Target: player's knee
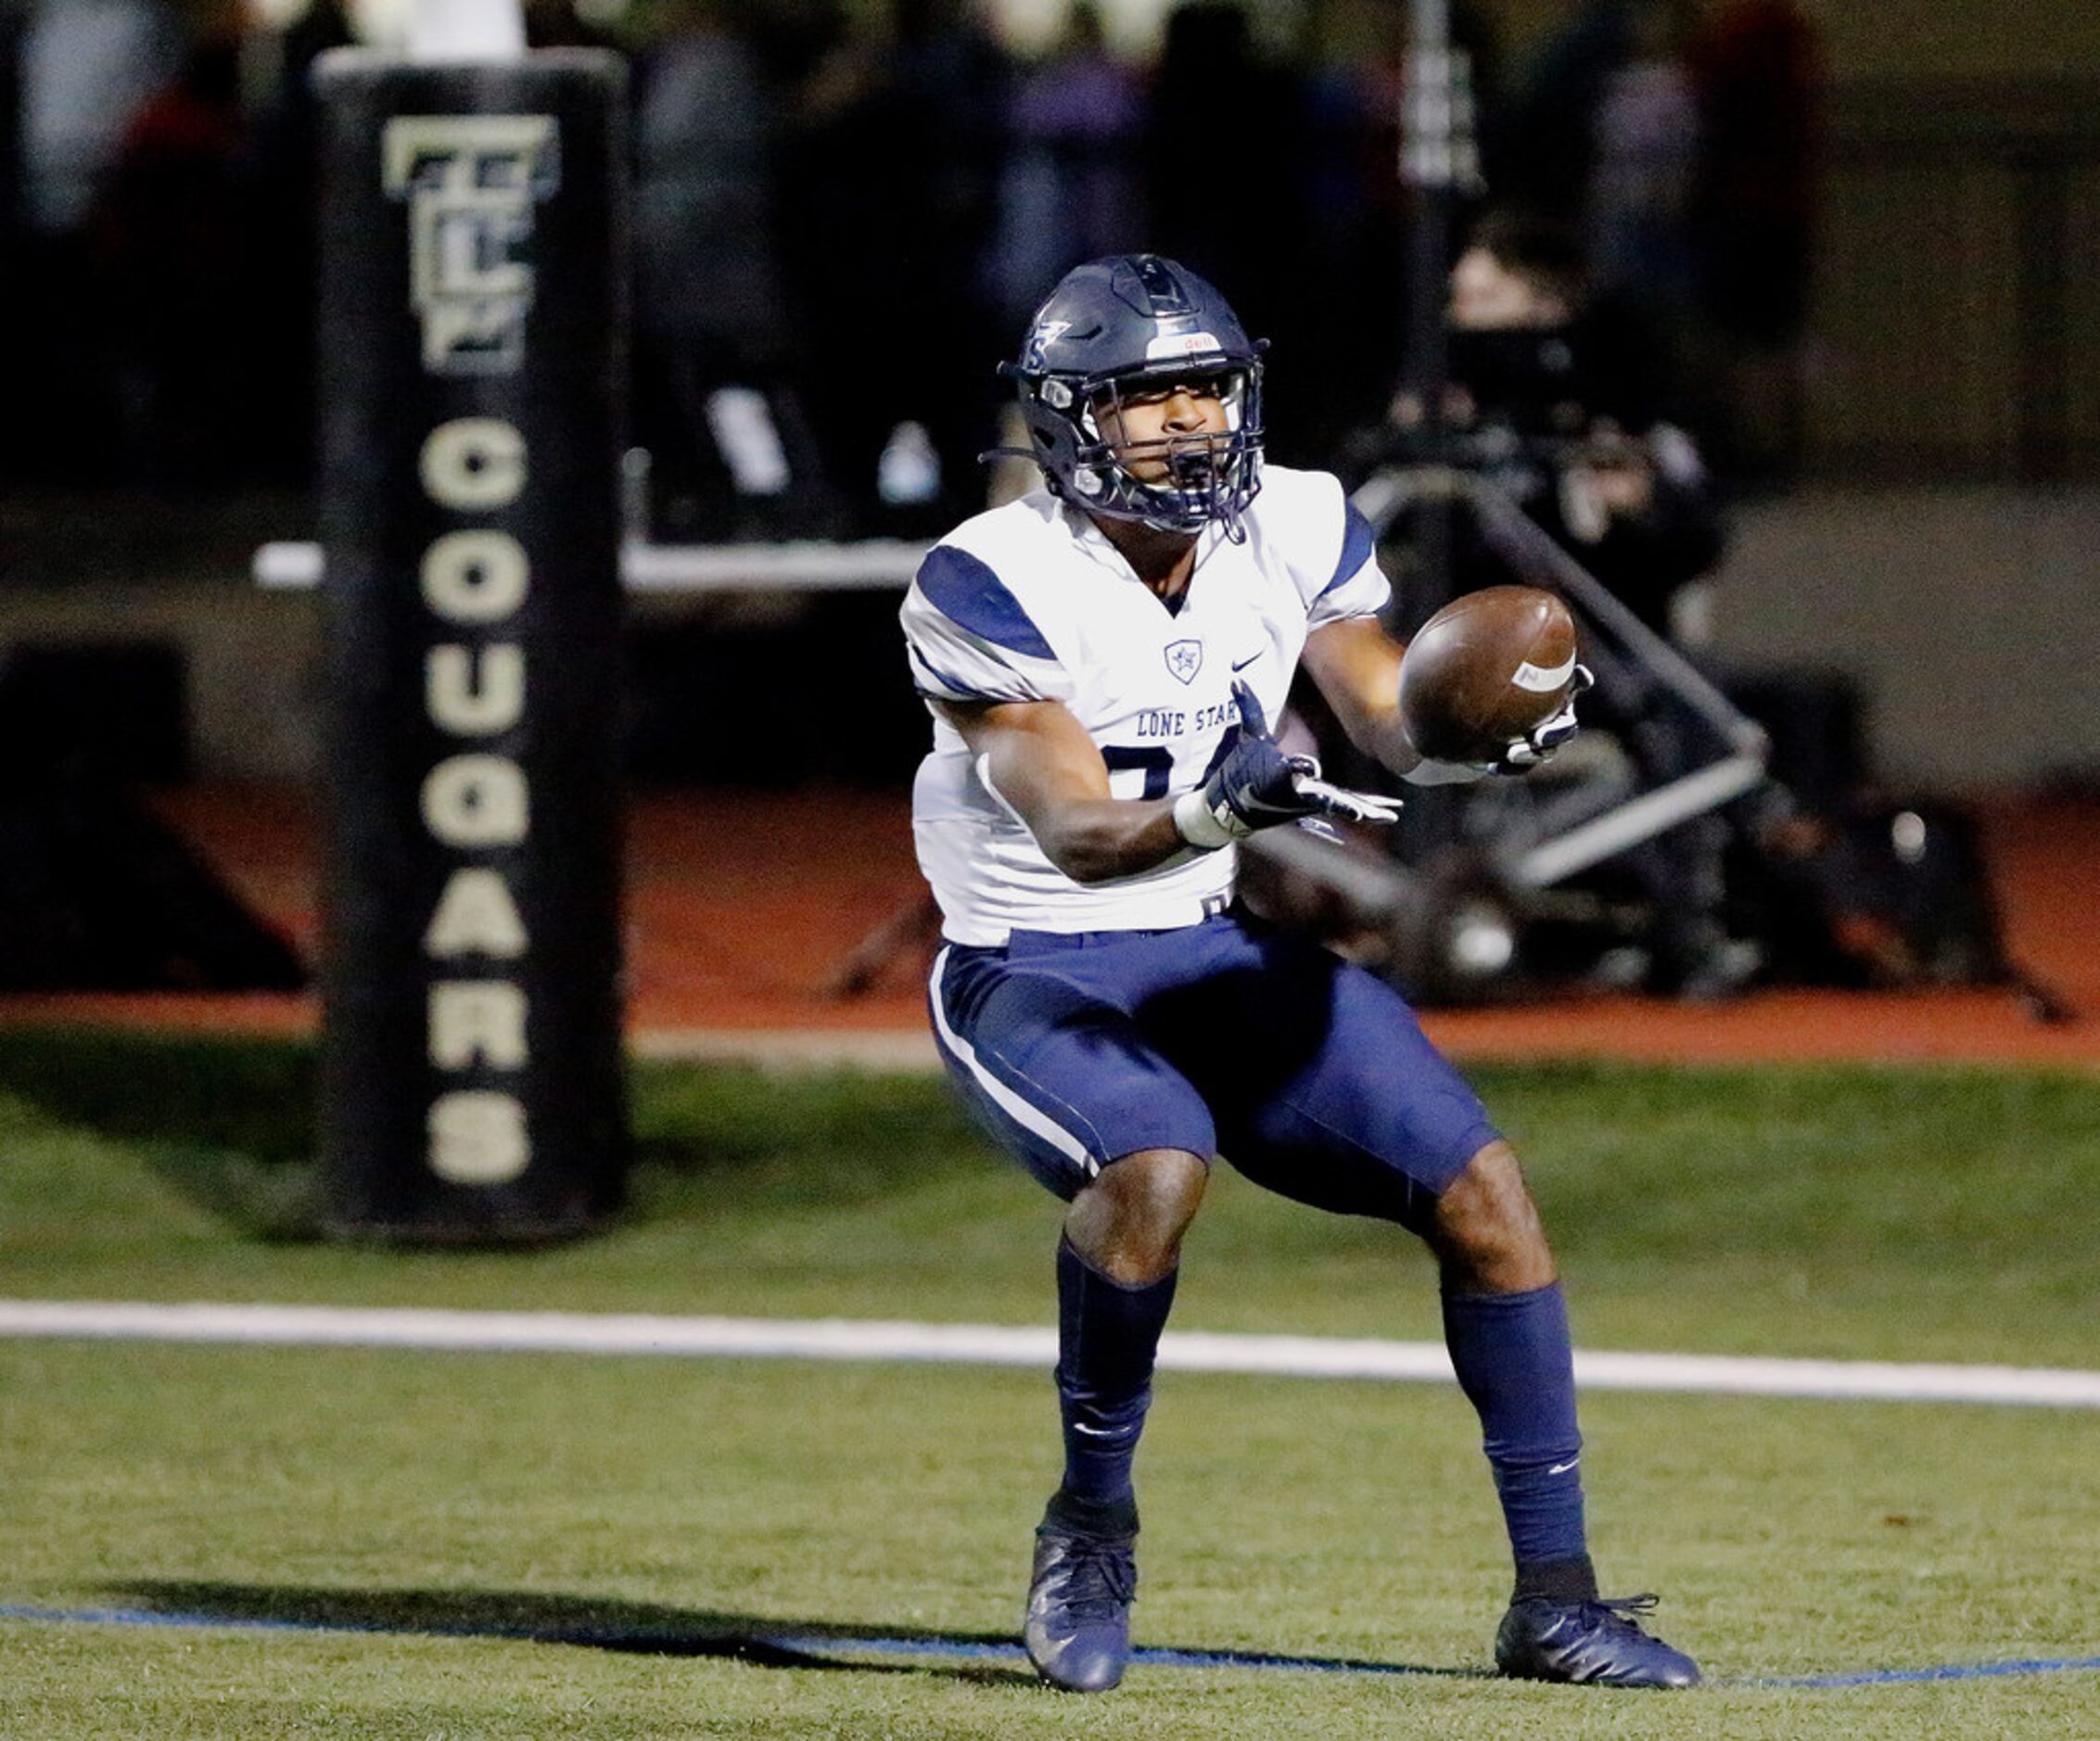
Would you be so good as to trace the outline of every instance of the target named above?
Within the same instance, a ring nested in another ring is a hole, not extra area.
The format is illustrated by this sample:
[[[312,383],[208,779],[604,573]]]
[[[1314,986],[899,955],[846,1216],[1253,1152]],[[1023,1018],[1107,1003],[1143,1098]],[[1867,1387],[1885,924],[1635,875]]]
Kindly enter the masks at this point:
[[[1431,1240],[1452,1282],[1468,1290],[1495,1292],[1522,1291],[1550,1284],[1556,1274],[1541,1221],[1514,1152],[1507,1142],[1497,1140],[1481,1149],[1438,1201]]]
[[[1177,1150],[1151,1150],[1123,1157],[1110,1164],[1075,1198],[1065,1222],[1065,1235],[1088,1264],[1119,1283],[1137,1287],[1160,1279],[1172,1271],[1178,1261],[1181,1238],[1200,1206],[1209,1170],[1197,1155]]]

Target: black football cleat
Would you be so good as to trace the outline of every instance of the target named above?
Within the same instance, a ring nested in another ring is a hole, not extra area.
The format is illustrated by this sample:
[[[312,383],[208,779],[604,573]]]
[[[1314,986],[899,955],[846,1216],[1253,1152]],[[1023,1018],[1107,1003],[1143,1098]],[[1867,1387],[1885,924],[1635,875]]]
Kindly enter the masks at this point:
[[[1023,1633],[1028,1658],[1046,1683],[1066,1692],[1102,1692],[1116,1686],[1130,1656],[1128,1611],[1136,1595],[1135,1534],[1094,1535],[1073,1531],[1048,1520],[1038,1527]]]
[[[1622,1599],[1563,1600],[1526,1595],[1513,1601],[1497,1632],[1495,1658],[1502,1673],[1512,1678],[1622,1687],[1681,1688],[1698,1685],[1701,1676],[1694,1659],[1644,1632],[1632,1616],[1650,1612],[1658,1602],[1652,1595]]]

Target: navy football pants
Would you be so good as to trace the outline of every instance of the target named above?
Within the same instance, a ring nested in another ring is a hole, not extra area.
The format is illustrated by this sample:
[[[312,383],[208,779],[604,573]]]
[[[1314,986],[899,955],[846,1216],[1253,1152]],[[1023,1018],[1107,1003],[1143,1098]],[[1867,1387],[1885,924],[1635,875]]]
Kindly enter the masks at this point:
[[[947,1067],[987,1131],[1050,1188],[1068,1200],[1115,1158],[1156,1147],[1186,1150],[1208,1161],[1219,1153],[1258,1185],[1320,1208],[1425,1226],[1432,1204],[1482,1147],[1498,1137],[1476,1096],[1424,1036],[1406,1000],[1375,975],[1252,917],[1231,913],[1165,932],[1014,933],[1005,948],[948,945],[937,960],[929,992],[935,1036]]]

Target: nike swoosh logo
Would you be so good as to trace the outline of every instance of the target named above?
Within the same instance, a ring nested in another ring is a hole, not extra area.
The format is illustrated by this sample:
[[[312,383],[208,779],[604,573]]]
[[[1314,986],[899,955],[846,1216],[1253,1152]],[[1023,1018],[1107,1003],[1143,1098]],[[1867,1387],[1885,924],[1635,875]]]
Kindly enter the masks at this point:
[[[1546,1473],[1550,1476],[1555,1476],[1571,1471],[1579,1465],[1579,1456],[1563,1463],[1550,1466]]]
[[[1251,655],[1246,659],[1233,663],[1230,667],[1234,673],[1241,671],[1260,658],[1266,650],[1263,649]]]

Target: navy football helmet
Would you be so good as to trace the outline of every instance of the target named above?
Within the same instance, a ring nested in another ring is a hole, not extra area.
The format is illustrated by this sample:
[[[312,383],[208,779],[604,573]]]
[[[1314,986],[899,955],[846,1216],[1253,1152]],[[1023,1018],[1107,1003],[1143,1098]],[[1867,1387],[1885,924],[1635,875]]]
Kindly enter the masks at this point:
[[[1236,541],[1245,537],[1240,517],[1260,489],[1262,343],[1250,340],[1229,305],[1208,282],[1173,261],[1151,253],[1108,257],[1078,266],[1063,278],[1032,319],[1018,362],[1000,364],[1000,373],[1016,381],[1034,456],[1053,492],[1088,513],[1142,523],[1160,530],[1193,534],[1215,521]],[[1104,438],[1102,418],[1133,397],[1181,384],[1201,386],[1225,403],[1228,431],[1170,437],[1155,442],[1118,446]],[[1137,477],[1125,461],[1165,462],[1151,481]]]

